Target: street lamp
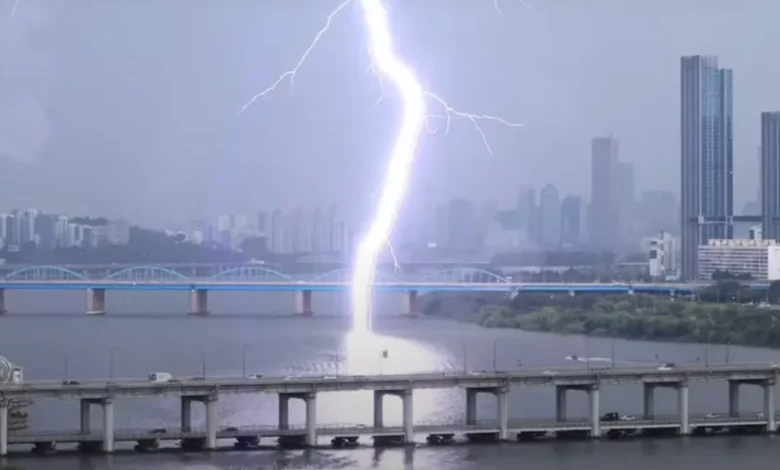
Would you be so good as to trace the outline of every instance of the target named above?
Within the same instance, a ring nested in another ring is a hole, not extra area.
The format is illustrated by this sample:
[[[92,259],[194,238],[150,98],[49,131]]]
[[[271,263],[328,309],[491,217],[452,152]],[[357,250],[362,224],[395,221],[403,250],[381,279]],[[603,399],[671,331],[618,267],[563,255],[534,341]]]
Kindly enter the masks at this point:
[[[114,376],[114,360],[116,348],[115,346],[112,346],[109,351],[109,380],[113,382]]]
[[[242,348],[242,377],[247,377],[246,370],[246,361],[247,351],[249,347],[249,344],[244,344]]]
[[[497,355],[498,339],[495,339],[493,343],[493,370],[495,374],[497,371]]]
[[[201,376],[205,381],[206,375],[206,353],[205,349],[200,349],[201,357]]]
[[[467,346],[465,342],[462,343],[463,355],[463,374],[467,373],[468,365],[467,367],[468,361],[468,359]]]

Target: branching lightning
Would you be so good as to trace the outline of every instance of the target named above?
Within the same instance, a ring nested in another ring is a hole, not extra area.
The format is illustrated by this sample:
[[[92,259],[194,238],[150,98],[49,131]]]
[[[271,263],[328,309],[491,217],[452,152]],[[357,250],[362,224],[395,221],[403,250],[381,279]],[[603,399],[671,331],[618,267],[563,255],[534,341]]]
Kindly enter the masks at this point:
[[[421,134],[430,117],[446,118],[445,134],[449,133],[452,119],[465,119],[470,121],[481,138],[488,153],[492,150],[479,123],[489,121],[511,127],[520,127],[520,125],[495,116],[465,113],[454,108],[439,96],[425,89],[418,80],[414,73],[395,51],[387,12],[383,0],[345,0],[328,15],[326,23],[292,69],[285,72],[269,87],[253,96],[240,110],[239,115],[256,101],[278,88],[285,79],[292,81],[322,37],[330,28],[335,16],[349,5],[358,1],[362,10],[369,40],[369,53],[372,60],[371,71],[378,77],[381,89],[380,102],[384,94],[383,79],[392,82],[400,96],[403,108],[399,131],[391,149],[376,211],[368,230],[359,244],[353,268],[351,295],[353,314],[353,331],[359,333],[368,332],[371,328],[371,299],[376,270],[377,259],[385,246],[389,246],[389,240],[403,202]],[[427,113],[427,99],[434,101],[444,109],[444,115],[432,116]],[[497,12],[503,16],[497,0],[492,3]],[[393,249],[389,247],[397,268],[399,268]]]

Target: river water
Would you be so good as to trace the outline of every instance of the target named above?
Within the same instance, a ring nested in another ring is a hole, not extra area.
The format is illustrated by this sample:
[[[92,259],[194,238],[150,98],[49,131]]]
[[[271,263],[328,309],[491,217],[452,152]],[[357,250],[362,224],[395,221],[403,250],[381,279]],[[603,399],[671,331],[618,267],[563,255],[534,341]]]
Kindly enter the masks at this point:
[[[226,293],[210,297],[210,317],[186,317],[187,297],[181,294],[109,292],[107,316],[89,318],[83,313],[84,293],[9,292],[7,296],[8,315],[0,319],[0,354],[24,367],[25,379],[73,379],[97,377],[140,377],[152,372],[168,372],[180,376],[231,376],[247,373],[294,375],[300,374],[391,373],[456,370],[507,370],[519,367],[588,367],[588,363],[566,360],[568,354],[592,358],[591,364],[604,363],[614,356],[617,367],[664,362],[689,363],[709,357],[710,362],[776,361],[777,351],[736,347],[632,342],[523,332],[515,330],[490,330],[446,320],[396,318],[402,304],[400,296],[388,294],[376,298],[378,312],[371,349],[352,347],[343,296],[325,293],[314,298],[315,318],[292,318],[293,297],[287,294]],[[53,458],[11,457],[9,462],[25,469],[233,469],[425,469],[448,470],[516,468],[519,464],[544,469],[621,468],[631,465],[638,469],[699,465],[711,468],[762,468],[780,456],[780,436],[584,442],[546,442],[525,444],[467,445],[376,450],[369,447],[349,450],[261,451],[202,454],[163,453],[140,456],[129,451],[107,456],[61,455]],[[179,426],[178,399],[122,399],[115,403],[116,428],[155,428]],[[273,395],[221,396],[218,413],[221,426],[276,424],[277,402]],[[320,394],[317,421],[322,424],[351,423],[371,424],[373,399],[370,392]],[[414,412],[416,423],[464,420],[465,394],[456,390],[425,390],[415,392]],[[549,387],[517,388],[510,394],[510,418],[551,418],[554,414],[554,391]],[[78,402],[38,401],[30,409],[32,427],[39,429],[75,429],[78,424]],[[728,403],[726,383],[700,383],[690,386],[690,413],[724,412]],[[636,385],[607,387],[601,391],[601,412],[641,413],[642,389]],[[759,387],[742,387],[741,411],[760,411],[762,399]],[[658,389],[655,401],[658,415],[676,412],[676,392]],[[387,425],[401,424],[401,400],[387,398],[384,413]],[[568,416],[586,416],[588,404],[584,393],[570,394]],[[495,398],[479,396],[479,419],[496,419]],[[291,422],[304,423],[303,404],[292,401]],[[194,405],[193,426],[203,424],[203,409]],[[93,426],[100,428],[100,411],[95,409]],[[377,350],[388,351],[383,359]]]

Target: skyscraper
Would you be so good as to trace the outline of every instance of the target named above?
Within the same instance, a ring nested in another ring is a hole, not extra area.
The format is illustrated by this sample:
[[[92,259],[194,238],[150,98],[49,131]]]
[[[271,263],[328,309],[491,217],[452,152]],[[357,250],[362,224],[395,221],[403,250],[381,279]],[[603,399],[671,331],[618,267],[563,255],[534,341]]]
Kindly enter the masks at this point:
[[[559,247],[561,235],[561,204],[557,189],[553,185],[549,184],[542,188],[540,195],[540,240],[543,247],[547,249],[555,249]]]
[[[614,251],[619,242],[619,180],[618,141],[610,136],[601,138],[595,138],[592,142],[592,174],[590,224],[590,240],[594,249],[602,251]]]
[[[635,179],[634,164],[622,162],[619,165],[619,206],[620,212],[619,217],[623,231],[622,234],[626,240],[635,234],[635,226],[637,221],[636,210],[636,200]]]
[[[762,234],[764,239],[780,240],[780,112],[763,112],[761,118],[761,194]]]
[[[705,244],[711,239],[733,238],[733,139],[732,134],[733,116],[732,71],[719,68],[716,56],[690,56],[681,58],[681,191],[682,277],[687,280],[694,279],[697,273],[697,255],[698,245]]]

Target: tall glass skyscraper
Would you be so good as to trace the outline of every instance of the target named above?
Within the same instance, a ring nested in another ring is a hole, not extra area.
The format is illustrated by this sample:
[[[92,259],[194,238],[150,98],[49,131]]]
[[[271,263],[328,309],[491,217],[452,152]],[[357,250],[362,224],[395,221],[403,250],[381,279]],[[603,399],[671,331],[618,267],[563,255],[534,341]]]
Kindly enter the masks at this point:
[[[733,238],[733,116],[732,71],[719,68],[717,56],[689,56],[681,58],[681,187],[682,277],[688,281],[697,277],[697,247],[713,239]]]
[[[762,227],[762,235],[764,239],[780,240],[780,112],[763,112],[761,122],[761,202],[763,222]]]

